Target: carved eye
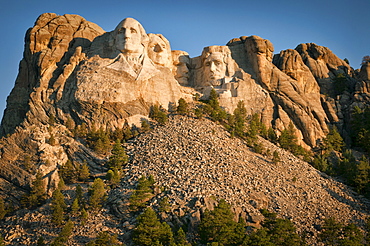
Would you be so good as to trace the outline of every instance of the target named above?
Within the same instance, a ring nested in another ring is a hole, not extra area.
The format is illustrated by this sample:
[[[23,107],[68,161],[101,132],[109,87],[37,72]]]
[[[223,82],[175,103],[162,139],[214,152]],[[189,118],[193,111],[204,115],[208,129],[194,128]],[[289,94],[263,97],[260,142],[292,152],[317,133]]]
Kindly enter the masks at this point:
[[[211,65],[210,62],[206,62],[205,65],[206,66],[210,66]]]
[[[120,28],[118,31],[118,33],[124,33],[125,29],[126,28]]]
[[[216,61],[214,62],[216,66],[219,66],[221,63],[218,61]]]
[[[131,33],[137,33],[136,29],[132,28],[131,29]]]

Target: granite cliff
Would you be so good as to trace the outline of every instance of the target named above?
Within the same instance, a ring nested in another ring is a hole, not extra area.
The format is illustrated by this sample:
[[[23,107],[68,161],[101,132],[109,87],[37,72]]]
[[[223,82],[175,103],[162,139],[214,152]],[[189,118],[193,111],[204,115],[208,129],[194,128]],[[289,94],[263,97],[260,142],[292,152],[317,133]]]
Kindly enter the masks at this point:
[[[224,46],[206,46],[200,56],[191,58],[185,51],[171,50],[170,43],[162,34],[148,34],[140,23],[131,18],[126,18],[112,31],[106,32],[96,25],[77,15],[59,15],[48,13],[40,15],[33,26],[26,32],[24,53],[14,87],[7,100],[7,106],[0,127],[1,140],[0,145],[0,195],[16,207],[20,206],[20,198],[28,191],[37,171],[41,171],[48,196],[55,190],[59,181],[59,171],[69,159],[75,164],[87,162],[91,171],[96,174],[104,170],[107,157],[96,153],[86,146],[85,142],[73,136],[73,128],[85,126],[89,129],[98,128],[106,130],[114,130],[146,120],[153,105],[158,105],[171,113],[181,97],[191,104],[197,98],[207,100],[212,89],[218,93],[221,106],[229,113],[233,112],[239,101],[244,101],[248,116],[258,113],[262,122],[273,129],[278,135],[292,123],[300,145],[307,149],[315,148],[328,133],[331,126],[336,125],[345,140],[350,144],[350,114],[355,105],[362,108],[369,104],[370,65],[366,62],[360,70],[355,70],[325,47],[310,43],[302,44],[274,55],[274,48],[271,42],[258,36],[246,36],[232,39]],[[255,184],[257,194],[263,194],[263,205],[286,216],[294,210],[285,204],[293,197],[301,210],[311,210],[309,203],[300,203],[300,199],[312,199],[316,205],[324,198],[331,201],[331,206],[318,205],[325,210],[316,209],[305,223],[303,212],[291,218],[303,230],[310,231],[315,238],[316,231],[309,226],[317,222],[313,217],[324,217],[335,212],[329,207],[338,207],[337,203],[346,204],[335,216],[341,218],[342,214],[347,214],[345,221],[355,220],[366,214],[356,203],[350,190],[335,181],[330,181],[305,163],[294,159],[284,152],[286,158],[281,167],[269,167],[270,163],[244,148],[242,143],[235,140],[236,147],[227,155],[237,159],[250,158],[255,166],[251,167],[244,163],[228,164],[222,148],[214,151],[214,158],[204,161],[209,153],[205,150],[196,158],[193,151],[185,158],[187,162],[194,157],[198,165],[205,165],[204,173],[197,173],[193,184],[180,184],[182,178],[190,179],[181,167],[193,170],[183,162],[175,163],[173,159],[177,150],[166,152],[155,160],[155,153],[148,154],[166,134],[161,137],[153,135],[127,145],[128,150],[132,151],[132,159],[126,180],[110,201],[111,210],[118,216],[125,216],[121,205],[125,203],[125,195],[139,174],[154,174],[161,186],[172,186],[167,178],[174,174],[175,189],[171,197],[179,214],[185,199],[197,199],[204,203],[204,195],[218,179],[212,172],[217,173],[221,167],[207,166],[218,160],[225,160],[223,169],[228,172],[233,168],[244,170],[266,168],[265,172],[228,185],[228,180],[239,179],[247,174],[237,172],[220,180],[225,186],[215,192],[222,198],[226,198],[244,214],[258,214],[256,207],[243,205],[259,195],[243,193],[239,198],[226,197],[227,190],[242,190],[248,182]],[[286,186],[286,173],[294,172],[289,167],[308,170],[304,182]],[[222,134],[220,141],[233,142],[208,121],[195,122],[188,119],[182,119],[200,130],[207,126]],[[277,168],[285,174],[272,175],[272,183],[281,182],[281,187],[264,188],[273,168]],[[188,129],[175,117],[171,124],[177,124],[177,129],[168,134],[174,137],[184,134],[180,128]],[[188,147],[199,141],[200,146],[220,143],[209,143],[202,137],[189,136],[193,141]],[[344,78],[345,90],[338,90],[335,80],[339,75]],[[164,149],[183,144],[189,140],[183,139],[160,147]],[[159,159],[169,159],[164,164],[163,170],[171,169],[169,174],[161,174]],[[145,158],[154,158],[150,163],[153,167],[144,166],[139,168]],[[319,187],[313,188],[314,184],[306,177],[312,177]],[[313,189],[322,189],[321,195],[314,194]],[[243,156],[233,156],[239,148]],[[25,168],[25,162],[32,162],[31,168]],[[185,195],[179,198],[180,190],[186,190]],[[202,179],[206,172],[210,175],[207,179]],[[273,150],[278,147],[265,143]],[[200,212],[192,207],[194,214]]]

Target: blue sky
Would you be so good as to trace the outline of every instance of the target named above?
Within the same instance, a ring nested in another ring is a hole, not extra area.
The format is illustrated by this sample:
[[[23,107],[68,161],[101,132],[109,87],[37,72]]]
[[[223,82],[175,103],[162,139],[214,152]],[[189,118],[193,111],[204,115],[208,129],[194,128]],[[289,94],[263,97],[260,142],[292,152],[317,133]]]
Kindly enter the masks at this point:
[[[59,1],[47,0],[1,0],[0,11],[0,86],[0,119],[6,104],[6,98],[13,86],[17,75],[19,62],[22,58],[25,34],[28,28],[32,27],[38,16],[43,13],[50,12],[60,15],[67,14],[77,14],[92,22],[96,23],[106,31],[111,31],[123,18],[132,17],[140,21],[148,33],[161,33],[170,41],[172,49],[187,51],[191,57],[199,56],[204,47],[212,45],[224,45],[232,38],[243,36],[257,35],[271,41],[275,48],[275,54],[285,49],[294,49],[298,44],[312,42],[329,48],[341,59],[347,58],[355,69],[359,68],[363,56],[370,55],[370,26],[369,22],[370,0],[313,0],[309,1],[293,0],[229,0],[225,1],[213,0],[188,0],[184,1],[174,0],[108,0],[102,1],[92,0],[88,1],[68,0]]]

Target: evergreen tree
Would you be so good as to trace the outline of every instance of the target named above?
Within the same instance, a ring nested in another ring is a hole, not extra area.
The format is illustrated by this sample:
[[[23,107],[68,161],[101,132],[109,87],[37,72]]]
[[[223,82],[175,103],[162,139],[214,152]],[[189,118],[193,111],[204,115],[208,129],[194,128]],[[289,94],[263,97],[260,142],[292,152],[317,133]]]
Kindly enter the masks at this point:
[[[0,246],[5,246],[5,244],[3,236],[0,234]]]
[[[86,162],[85,162],[80,166],[78,174],[79,181],[80,180],[82,181],[85,182],[89,179],[90,175],[90,171],[88,166]]]
[[[177,113],[181,115],[186,115],[188,112],[188,105],[186,101],[184,100],[186,99],[181,98],[178,100]]]
[[[288,126],[288,128],[286,128],[281,132],[281,136],[279,138],[279,142],[281,147],[290,151],[294,149],[294,146],[297,142],[297,138],[295,135],[294,125],[293,125],[291,121]]]
[[[150,130],[150,125],[148,121],[144,119],[142,120],[141,121],[141,131],[145,132]]]
[[[235,110],[234,111],[235,122],[234,123],[234,129],[235,135],[240,137],[244,137],[246,129],[246,125],[245,125],[247,113],[245,106],[243,101],[239,101]]]
[[[336,127],[334,125],[330,130],[328,134],[324,140],[324,149],[329,152],[333,150],[336,151],[341,152],[343,148],[345,145],[343,140]]]
[[[46,244],[46,243],[43,237],[41,236],[40,236],[37,241],[36,244],[38,246],[45,246]]]
[[[100,208],[105,199],[106,195],[106,192],[104,182],[100,178],[96,178],[89,191],[90,197],[89,202],[92,209],[96,209]]]
[[[121,172],[116,168],[112,169],[114,170],[108,170],[107,175],[106,173],[106,178],[109,182],[111,186],[116,187],[119,183],[121,179]]]
[[[365,189],[369,182],[369,173],[370,167],[369,162],[365,156],[363,156],[361,160],[359,162],[356,167],[354,181],[355,187],[356,185],[356,189],[359,193],[363,193]]]
[[[79,202],[80,204],[83,200],[83,193],[82,188],[80,184],[79,183],[76,187],[76,198]]]
[[[279,153],[275,150],[273,153],[272,161],[273,163],[277,163],[280,162],[280,158]]]
[[[355,224],[351,223],[350,223],[343,228],[343,236],[341,239],[341,245],[359,246],[363,245],[362,241],[363,243],[364,236],[361,231]]]
[[[40,205],[44,202],[46,198],[45,187],[42,175],[40,172],[36,172],[36,177],[33,182],[32,182],[30,195],[24,200],[26,200],[25,202],[28,206],[32,208]]]
[[[73,215],[77,215],[80,209],[79,201],[76,197],[73,201],[72,205],[71,206],[72,213]]]
[[[115,234],[111,235],[109,232],[103,231],[104,232],[99,232],[99,233],[96,239],[85,245],[88,246],[108,246],[106,245],[113,246],[117,246],[124,245],[117,240],[117,234]]]
[[[138,223],[133,233],[133,242],[138,245],[149,246],[156,245],[156,243],[160,243],[160,245],[171,245],[174,241],[172,232],[170,228],[167,223],[163,222],[163,223],[160,222],[155,212],[152,208],[148,207],[141,215],[139,215],[137,219]]]
[[[109,168],[113,170],[115,167],[118,171],[119,170],[123,169],[121,168],[126,165],[128,161],[128,157],[120,141],[118,140],[117,140],[114,145],[113,147],[111,156],[109,157],[108,166]]]
[[[63,223],[64,219],[64,212],[67,206],[66,205],[64,200],[64,196],[60,191],[59,189],[58,189],[53,192],[52,203],[51,207],[52,209],[52,222],[56,225],[60,225]]]
[[[77,177],[78,176],[75,168],[73,165],[71,160],[67,160],[67,162],[62,166],[60,170],[60,174],[64,181],[68,184],[74,183],[76,181]]]
[[[135,190],[130,198],[130,208],[134,211],[146,207],[146,204],[149,198],[153,196],[153,185],[155,182],[153,176],[149,176],[149,179],[144,176],[143,176],[138,180],[138,184],[136,190]]]
[[[191,244],[187,242],[186,235],[182,228],[180,227],[176,234],[174,238],[176,243],[176,246],[191,246]]]
[[[80,216],[82,223],[83,224],[84,224],[86,220],[87,220],[89,215],[87,211],[86,212],[85,208],[82,208]]]
[[[324,244],[327,245],[340,245],[339,242],[339,238],[341,234],[342,226],[340,223],[336,222],[334,218],[329,218],[324,220],[324,225],[322,226],[322,230],[320,234],[319,233],[319,237]]]
[[[65,244],[68,240],[72,234],[73,229],[74,227],[74,223],[70,220],[69,220],[62,229],[60,233],[56,239],[52,242],[51,246],[54,246],[65,245]]]
[[[164,197],[159,203],[159,210],[162,212],[169,212],[170,210],[170,205],[168,201],[168,197]]]
[[[262,210],[261,213],[265,216],[265,220],[262,225],[263,225],[263,230],[267,230],[259,232],[256,236],[257,236],[256,240],[264,241],[267,242],[266,245],[278,245],[294,246],[305,245],[304,241],[296,231],[296,229],[291,221],[284,219],[277,218],[276,213],[271,213],[266,210]],[[258,244],[260,245],[264,245],[266,244]],[[251,245],[256,245],[255,243]]]
[[[3,199],[0,197],[0,220],[2,220],[5,216],[7,214],[7,210]]]
[[[207,210],[204,214],[204,216],[199,225],[199,231],[201,242],[205,244],[215,242],[219,243],[226,245],[237,245],[241,243],[240,240],[238,243],[239,236],[236,232],[240,233],[240,228],[237,227],[237,223],[233,219],[234,215],[231,211],[231,206],[224,200],[220,200],[219,204],[215,207],[213,211],[209,211]]]
[[[151,108],[149,115],[149,117],[156,121],[160,124],[164,125],[168,120],[168,117],[166,113],[165,113],[163,108],[158,106],[159,105],[153,105]]]

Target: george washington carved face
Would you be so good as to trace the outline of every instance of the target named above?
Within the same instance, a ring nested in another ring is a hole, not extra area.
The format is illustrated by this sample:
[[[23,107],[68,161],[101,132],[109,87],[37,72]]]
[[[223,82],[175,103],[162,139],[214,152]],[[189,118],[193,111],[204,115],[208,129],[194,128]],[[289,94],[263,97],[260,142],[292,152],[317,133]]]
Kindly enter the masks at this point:
[[[144,48],[146,47],[148,40],[147,34],[146,34],[144,29],[139,22],[134,19],[130,18],[126,18],[120,23],[118,25],[114,31],[115,33],[115,47],[120,51],[125,54],[144,54]]]

